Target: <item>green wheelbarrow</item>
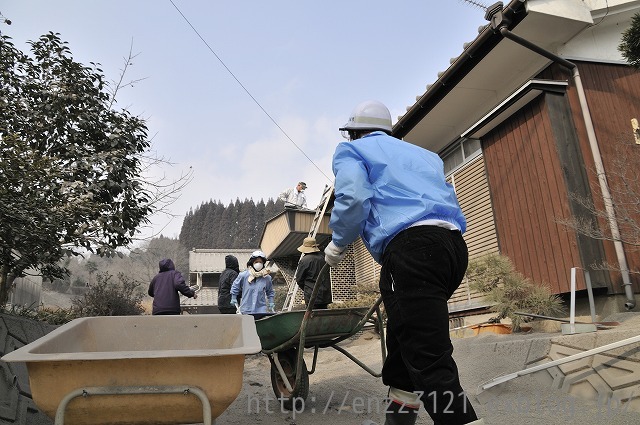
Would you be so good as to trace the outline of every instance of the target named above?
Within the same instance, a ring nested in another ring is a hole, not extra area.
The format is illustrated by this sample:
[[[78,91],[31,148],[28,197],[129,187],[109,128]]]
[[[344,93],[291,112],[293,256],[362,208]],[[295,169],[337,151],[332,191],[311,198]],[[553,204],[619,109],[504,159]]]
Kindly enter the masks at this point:
[[[359,332],[368,323],[374,323],[379,331],[382,361],[386,360],[386,353],[383,320],[380,310],[381,297],[370,307],[312,310],[319,286],[320,285],[316,284],[306,310],[283,312],[260,319],[255,322],[263,353],[267,355],[271,364],[271,381],[275,396],[284,408],[292,410],[297,400],[305,401],[309,391],[309,376],[315,372],[319,348],[331,347],[343,354],[373,376],[380,377],[382,373],[374,371],[338,344]],[[311,369],[307,369],[303,354],[305,348],[313,349],[313,361]],[[327,273],[330,267],[325,265],[320,274]],[[375,311],[377,318],[371,318]]]

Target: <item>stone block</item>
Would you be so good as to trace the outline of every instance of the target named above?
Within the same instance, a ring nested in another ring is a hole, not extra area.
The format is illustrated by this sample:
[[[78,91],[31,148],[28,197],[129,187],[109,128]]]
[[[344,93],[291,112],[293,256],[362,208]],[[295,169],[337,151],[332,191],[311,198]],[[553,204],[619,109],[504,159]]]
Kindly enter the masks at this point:
[[[597,402],[601,404],[606,402],[612,394],[611,390],[604,380],[591,368],[585,370],[566,375],[563,384],[562,389],[573,396],[599,401]]]
[[[30,389],[28,373],[27,368],[25,363],[20,362],[4,363],[8,368],[11,372],[13,376],[16,376],[16,384],[21,393],[29,395],[31,394]],[[19,341],[9,336],[6,344],[8,352],[14,351],[24,345]]]
[[[558,366],[565,375],[591,367],[592,356],[569,362]],[[576,354],[583,352],[583,350],[568,347],[556,344],[552,344],[549,353],[549,357],[553,360],[557,360]]]
[[[530,341],[529,350],[527,354],[526,364],[527,366],[540,361],[547,358],[550,349],[552,345],[550,339],[544,338],[540,339],[535,339]]]
[[[550,367],[533,373],[532,376],[541,383],[550,387],[557,389],[561,388],[564,380],[565,375],[561,371],[558,366],[552,366]],[[550,360],[548,358],[534,363],[526,366],[528,368],[549,362]]]
[[[611,396],[610,405],[611,409],[619,408],[620,409],[630,411],[640,412],[640,386],[636,385],[635,386],[623,388],[618,390],[614,390]]]
[[[26,345],[30,341],[23,327],[22,323],[25,319],[15,316],[7,315],[3,315],[3,319],[6,326],[8,335],[9,335],[18,340],[22,343]]]
[[[53,425],[54,421],[46,415],[40,411],[32,399],[25,397],[21,397],[21,401],[26,405],[25,425]]]
[[[13,383],[14,376],[12,372],[9,368],[7,362],[0,362],[0,420],[16,421],[19,393],[17,388]]]
[[[8,330],[6,325],[3,319],[2,315],[0,315],[0,357],[7,353],[5,346],[5,341],[7,340],[8,336]]]
[[[613,390],[615,390],[632,385],[640,385],[640,363],[636,362],[608,356],[595,354],[592,363],[592,367]]]
[[[612,329],[607,331],[599,331],[598,333],[596,342],[598,347],[606,345],[626,339],[634,337],[639,334],[638,333],[637,329],[621,330],[616,330]],[[611,350],[606,351],[605,354],[612,356],[624,357],[630,360],[635,360],[640,362],[640,343],[634,343]]]
[[[22,320],[21,325],[23,330],[23,334],[26,335],[27,341],[31,342],[36,340],[43,336],[47,333],[43,328],[42,323],[37,321],[29,320]]]
[[[569,347],[571,347],[585,351],[596,347],[597,332],[587,333],[569,335],[564,335],[556,337],[552,339],[552,343]]]

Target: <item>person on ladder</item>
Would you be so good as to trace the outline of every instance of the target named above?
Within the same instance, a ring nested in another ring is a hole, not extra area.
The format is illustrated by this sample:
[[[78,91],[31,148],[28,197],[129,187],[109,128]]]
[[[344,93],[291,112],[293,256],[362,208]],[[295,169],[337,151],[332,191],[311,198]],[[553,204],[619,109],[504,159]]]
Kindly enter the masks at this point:
[[[305,195],[304,191],[307,187],[305,182],[300,181],[294,188],[289,188],[285,190],[279,195],[279,199],[285,202],[285,208],[302,208],[306,209],[307,207],[306,195]]]
[[[420,401],[436,425],[482,424],[460,384],[457,366],[452,356],[453,348],[449,334],[448,300],[461,283],[468,264],[468,250],[462,235],[466,229],[466,221],[452,186],[445,180],[443,162],[437,154],[391,136],[392,126],[390,113],[384,104],[376,101],[365,101],[356,106],[344,127],[340,129],[349,141],[338,144],[333,157],[332,167],[335,177],[335,199],[329,226],[332,231],[332,240],[325,249],[325,260],[333,268],[344,258],[346,247],[360,236],[374,260],[382,265],[379,284],[387,316],[387,357],[382,370],[383,383],[389,386],[390,403],[385,420],[386,425],[415,424]]]

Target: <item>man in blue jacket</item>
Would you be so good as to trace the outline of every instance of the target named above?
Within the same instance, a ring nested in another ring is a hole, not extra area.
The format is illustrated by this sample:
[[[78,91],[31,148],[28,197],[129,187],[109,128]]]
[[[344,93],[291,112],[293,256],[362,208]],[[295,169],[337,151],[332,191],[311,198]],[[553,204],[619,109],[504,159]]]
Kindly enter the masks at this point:
[[[159,272],[151,281],[148,291],[149,296],[154,297],[152,315],[178,315],[181,313],[179,293],[191,298],[197,299],[197,295],[194,290],[187,286],[181,273],[175,269],[175,265],[171,259],[163,259],[159,261]]]
[[[381,264],[380,288],[388,318],[387,327],[387,356],[382,373],[383,383],[389,386],[390,405],[386,413],[386,425],[414,424],[421,401],[436,425],[481,424],[460,384],[457,366],[452,357],[453,347],[450,340],[447,301],[462,281],[468,262],[468,250],[462,235],[466,229],[466,221],[452,186],[445,181],[443,162],[437,154],[391,136],[391,116],[385,105],[376,101],[367,101],[358,105],[341,131],[348,134],[349,141],[338,144],[333,157],[333,170],[335,177],[335,200],[329,226],[332,230],[332,240],[325,250],[325,261],[334,268],[345,255],[346,247],[360,237],[375,260]]]

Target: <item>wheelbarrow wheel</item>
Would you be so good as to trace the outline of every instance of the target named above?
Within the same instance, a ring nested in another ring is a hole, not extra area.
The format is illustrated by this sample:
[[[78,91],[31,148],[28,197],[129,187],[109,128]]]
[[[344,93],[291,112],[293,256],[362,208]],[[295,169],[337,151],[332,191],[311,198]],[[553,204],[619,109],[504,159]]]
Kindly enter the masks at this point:
[[[275,365],[273,360],[271,360],[271,381],[275,396],[285,409],[289,410],[293,410],[295,403],[306,400],[309,390],[309,379],[308,372],[303,358],[299,372],[296,368],[297,356],[297,349],[291,349],[277,354],[278,358],[284,372],[293,391],[288,390],[278,370]],[[298,372],[302,375],[300,384],[297,389],[295,385]]]

